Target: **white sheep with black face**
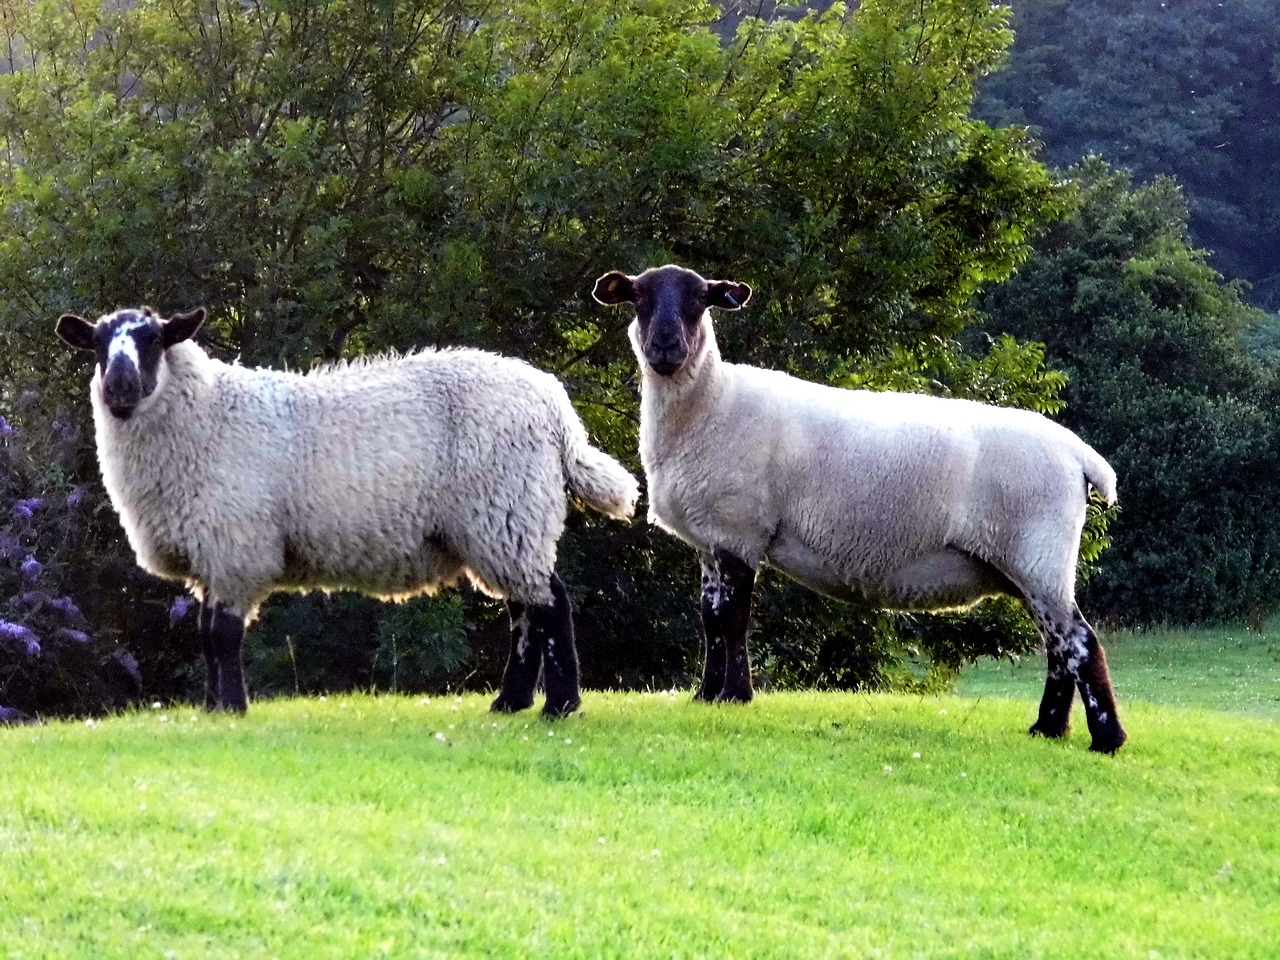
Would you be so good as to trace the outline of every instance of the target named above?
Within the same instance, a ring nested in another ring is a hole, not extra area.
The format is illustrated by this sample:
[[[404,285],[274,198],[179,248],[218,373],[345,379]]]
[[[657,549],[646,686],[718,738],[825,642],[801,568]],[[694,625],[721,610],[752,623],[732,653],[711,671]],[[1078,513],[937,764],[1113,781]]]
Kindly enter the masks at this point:
[[[613,271],[598,279],[593,296],[604,305],[633,303],[636,316],[628,331],[643,374],[640,439],[652,520],[699,551],[703,572],[702,613],[708,658],[697,698],[749,701],[752,691],[746,638],[755,572],[765,562],[801,583],[834,598],[864,598],[888,608],[926,610],[966,607],[993,593],[1021,597],[1046,639],[1049,676],[1033,733],[1059,738],[1066,733],[1075,686],[1081,690],[1094,750],[1114,753],[1124,741],[1102,647],[1074,601],[1076,567],[1089,485],[1114,502],[1116,474],[1102,457],[1070,431],[1033,412],[915,394],[845,390],[807,382],[784,373],[721,361],[709,310],[738,310],[752,295],[747,284],[709,280],[679,266],[663,266],[632,276]]]
[[[203,309],[162,319],[148,308],[115,311],[93,322],[68,313],[59,320],[56,333],[68,344],[98,357],[90,391],[102,477],[140,565],[156,575],[185,581],[202,602],[200,628],[207,668],[206,706],[242,711],[247,707],[241,652],[244,630],[267,595],[279,590],[349,589],[400,600],[468,578],[483,591],[510,601],[512,649],[495,710],[511,711],[530,706],[542,667],[548,714],[563,715],[579,705],[578,668],[569,602],[554,565],[567,511],[566,486],[592,508],[619,519],[631,516],[638,491],[634,477],[592,445],[560,382],[522,362],[475,350],[425,351],[322,368],[306,375],[231,365],[211,358],[191,340],[205,318]]]

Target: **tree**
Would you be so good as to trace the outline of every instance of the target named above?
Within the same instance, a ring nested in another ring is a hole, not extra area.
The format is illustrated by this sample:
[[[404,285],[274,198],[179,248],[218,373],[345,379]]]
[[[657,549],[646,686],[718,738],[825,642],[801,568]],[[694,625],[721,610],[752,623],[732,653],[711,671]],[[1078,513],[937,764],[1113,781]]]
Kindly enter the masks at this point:
[[[1041,0],[1013,3],[1016,38],[1007,69],[984,82],[979,113],[993,122],[1031,124],[1044,140],[1048,162],[1065,167],[1094,152],[1130,170],[1140,182],[1171,174],[1184,185],[1190,212],[1190,228],[1198,246],[1214,249],[1214,265],[1221,273],[1250,280],[1256,303],[1273,310],[1280,302],[1280,182],[1274,159],[1280,147],[1280,99],[1276,94],[1275,66],[1280,48],[1280,21],[1271,0],[1147,0],[1119,5],[1093,0]]]
[[[1182,192],[1166,177],[1136,188],[1129,177],[1093,157],[1067,173],[1082,183],[1080,209],[1036,242],[1036,252],[1009,282],[991,290],[984,300],[989,329],[1044,341],[1049,362],[1070,374],[1063,420],[1109,458],[1120,477],[1120,512],[1110,531],[1115,543],[1100,574],[1087,585],[1085,600],[1113,621],[1133,624],[1186,623],[1240,619],[1274,603],[1280,591],[1279,489],[1274,468],[1280,435],[1273,418],[1275,382],[1244,350],[1239,337],[1263,316],[1244,302],[1241,284],[1224,282],[1188,240],[1187,211]]]

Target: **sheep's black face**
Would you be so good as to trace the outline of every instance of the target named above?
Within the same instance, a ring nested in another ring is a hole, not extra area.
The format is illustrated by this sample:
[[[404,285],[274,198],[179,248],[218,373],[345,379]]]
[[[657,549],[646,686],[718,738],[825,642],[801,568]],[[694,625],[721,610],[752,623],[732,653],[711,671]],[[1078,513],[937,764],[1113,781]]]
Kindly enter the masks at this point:
[[[156,387],[163,355],[162,329],[159,319],[147,308],[140,311],[122,310],[100,320],[94,329],[94,349],[102,375],[103,398],[110,412],[119,419],[128,419],[141,401],[152,395]]]
[[[748,285],[725,281],[707,281],[695,272],[675,265],[649,269],[634,278],[615,271],[598,279],[593,295],[599,302],[610,305],[626,302],[634,303],[639,336],[639,347],[645,363],[656,374],[669,378],[679,372],[690,358],[698,354],[705,339],[704,315],[710,307],[737,310],[746,303],[752,293]]]
[[[121,420],[128,420],[140,405],[155,392],[162,376],[164,352],[171,345],[194,334],[205,316],[202,309],[164,321],[150,308],[120,310],[102,317],[94,325],[75,315],[65,315],[58,321],[57,334],[74,348],[94,351],[101,372],[102,398],[112,415]]]

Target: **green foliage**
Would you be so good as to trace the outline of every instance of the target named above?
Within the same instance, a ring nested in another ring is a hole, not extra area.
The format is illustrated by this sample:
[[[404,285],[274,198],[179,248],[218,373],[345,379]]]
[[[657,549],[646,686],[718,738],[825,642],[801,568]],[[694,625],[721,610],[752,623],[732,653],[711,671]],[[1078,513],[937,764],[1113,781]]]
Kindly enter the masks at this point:
[[[82,410],[87,363],[52,348],[51,319],[69,307],[94,313],[146,301],[164,310],[204,303],[212,309],[206,344],[219,356],[297,368],[348,353],[465,343],[516,354],[562,376],[599,442],[637,468],[635,369],[619,320],[589,302],[590,281],[609,267],[633,270],[672,259],[754,284],[753,309],[722,324],[726,354],[830,381],[902,385],[1054,410],[1060,379],[1043,371],[1036,348],[1002,340],[970,357],[954,341],[972,317],[971,295],[1013,271],[1038,225],[1066,210],[1071,192],[1049,177],[1022,131],[993,128],[968,116],[976,81],[999,64],[1010,38],[1003,9],[981,0],[879,0],[795,18],[744,19],[726,43],[709,26],[717,10],[698,0],[514,0],[500,8],[459,0],[146,0],[138,4],[4,0],[0,25],[12,56],[0,86],[0,390],[39,388],[42,403]],[[392,683],[407,689],[452,682],[493,683],[501,669],[506,633],[499,607],[467,594],[432,614],[290,599],[252,635],[264,691]],[[694,563],[688,551],[664,537],[576,518],[562,546],[590,683],[681,683],[696,652]],[[902,645],[890,628],[870,630],[869,661],[883,666]],[[400,656],[408,620],[427,632],[436,652]],[[98,548],[128,558],[107,511],[98,511]],[[828,610],[815,630],[836,632],[864,615]],[[311,675],[301,661],[315,654],[334,669]],[[474,658],[450,670],[465,636]],[[94,476],[86,447],[77,478]],[[760,640],[781,642],[762,618]]]
[[[1015,278],[986,297],[990,328],[1044,341],[1050,363],[1070,373],[1064,422],[1097,447],[1118,471],[1121,509],[1109,533],[1116,544],[1085,593],[1090,607],[1117,622],[1145,624],[1235,620],[1269,607],[1280,596],[1275,504],[1280,502],[1274,467],[1278,443],[1273,378],[1248,356],[1239,338],[1264,316],[1244,303],[1239,285],[1225,282],[1188,243],[1186,212],[1180,191],[1167,179],[1132,188],[1129,178],[1093,158],[1069,172],[1082,183],[1082,203],[1074,217],[1050,230]]]
[[[1279,747],[1276,700],[1259,716],[1129,700],[1121,704],[1134,738],[1115,759],[1090,754],[1082,730],[1060,744],[1025,736],[1035,699],[808,693],[770,694],[744,709],[691,703],[685,694],[588,693],[584,712],[560,723],[488,714],[486,697],[335,697],[259,704],[246,720],[187,709],[134,711],[89,726],[69,723],[0,731],[6,773],[0,780],[0,938],[8,953],[88,960],[165,956],[526,958],[873,957],[891,960],[974,957],[1026,960],[1072,955],[1138,960],[1152,957],[1271,960],[1280,918]],[[1191,691],[1210,657],[1200,656],[1150,689],[1158,697]],[[1112,662],[1120,690],[1130,675],[1122,644]]]
[[[1099,0],[1018,0],[1012,4],[1017,37],[1007,69],[984,82],[979,113],[998,123],[1031,124],[1044,141],[1048,160],[1065,167],[1094,152],[1132,171],[1138,182],[1172,174],[1185,186],[1195,244],[1215,251],[1214,265],[1225,275],[1247,278],[1254,286],[1254,300],[1272,310],[1280,303],[1280,180],[1274,159],[1280,147],[1280,98],[1276,96],[1275,65],[1280,43],[1280,23],[1273,0],[1181,0],[1141,0],[1120,5]]]

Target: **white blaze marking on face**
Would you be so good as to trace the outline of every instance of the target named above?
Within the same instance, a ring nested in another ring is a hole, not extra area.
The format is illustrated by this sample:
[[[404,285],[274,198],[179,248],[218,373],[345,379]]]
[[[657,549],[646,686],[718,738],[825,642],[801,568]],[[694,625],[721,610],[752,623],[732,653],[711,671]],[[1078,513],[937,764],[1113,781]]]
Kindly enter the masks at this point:
[[[108,367],[117,356],[123,356],[131,362],[135,370],[140,370],[140,359],[135,339],[132,334],[135,330],[148,326],[148,319],[135,319],[122,324],[113,334],[108,347]]]

